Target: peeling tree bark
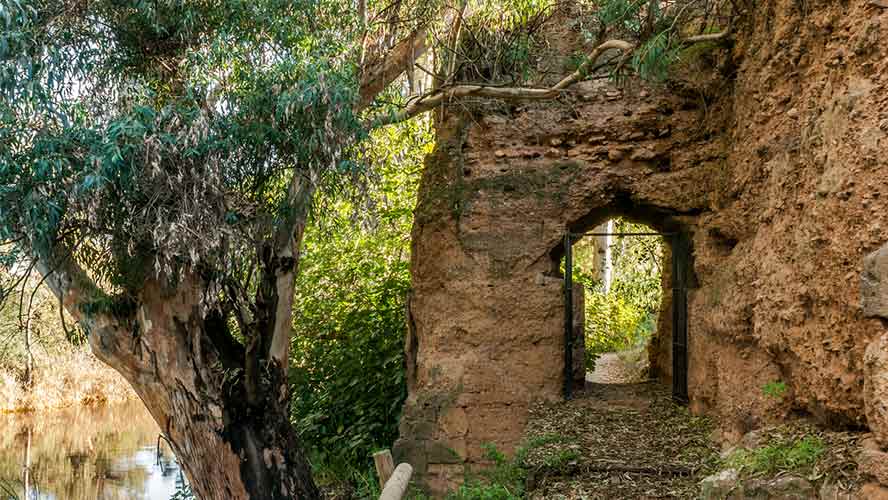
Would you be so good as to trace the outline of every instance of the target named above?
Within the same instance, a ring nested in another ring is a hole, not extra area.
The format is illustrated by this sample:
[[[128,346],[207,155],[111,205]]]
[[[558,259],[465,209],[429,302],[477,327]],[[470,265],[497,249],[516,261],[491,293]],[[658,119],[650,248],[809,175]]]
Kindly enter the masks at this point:
[[[53,266],[42,264],[38,267],[50,277],[47,281],[66,307],[87,329],[92,350],[99,359],[116,369],[132,386],[170,441],[195,493],[202,499],[316,499],[319,493],[311,478],[309,465],[302,453],[299,441],[289,421],[289,401],[285,368],[275,359],[260,360],[260,374],[253,399],[246,397],[247,387],[231,364],[248,359],[247,350],[232,338],[224,319],[217,313],[205,314],[201,302],[208,285],[199,276],[188,275],[172,289],[155,279],[146,282],[132,307],[124,311],[107,312],[89,307],[100,292],[90,286],[84,274],[69,260]],[[288,314],[280,318],[289,325],[290,318]],[[258,337],[262,332],[247,332]]]
[[[294,287],[303,236],[317,181],[315,172],[295,171],[290,180],[287,195],[288,212],[273,230],[273,235],[257,247],[259,279],[252,301],[235,283],[223,283],[228,302],[226,310],[206,309],[203,299],[218,293],[218,287],[195,272],[171,279],[149,278],[126,304],[107,307],[114,299],[106,295],[72,259],[70,249],[55,248],[50,258],[36,260],[36,266],[65,309],[86,329],[93,354],[121,374],[130,383],[167,437],[199,499],[251,499],[272,500],[321,498],[289,416],[288,368]],[[408,36],[388,57],[367,66],[358,111],[398,76],[425,50],[425,33]],[[237,322],[244,344],[234,338],[228,326],[230,316]]]

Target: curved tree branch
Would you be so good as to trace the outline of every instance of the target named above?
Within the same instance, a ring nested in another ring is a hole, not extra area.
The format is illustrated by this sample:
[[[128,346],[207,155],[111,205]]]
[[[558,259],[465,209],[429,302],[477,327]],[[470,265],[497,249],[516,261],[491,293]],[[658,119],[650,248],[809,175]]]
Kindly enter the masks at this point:
[[[609,50],[620,50],[623,54],[618,64],[622,64],[636,47],[634,44],[621,40],[608,40],[594,48],[577,70],[565,77],[553,86],[546,88],[516,87],[497,87],[481,85],[459,85],[437,89],[427,94],[411,99],[405,108],[395,113],[385,113],[374,116],[367,121],[367,127],[371,129],[401,122],[432,109],[450,100],[467,97],[483,97],[510,100],[543,100],[555,98],[563,91],[585,78],[592,72],[590,70],[602,54]],[[694,36],[683,39],[680,43],[684,45],[705,42],[711,42],[725,39],[731,34],[731,26],[721,32]]]
[[[129,331],[121,325],[130,322],[135,318],[120,318],[101,310],[91,310],[87,313],[88,306],[99,301],[106,302],[109,298],[77,263],[68,248],[56,247],[49,258],[36,258],[35,267],[43,277],[43,281],[58,299],[60,303],[85,329],[93,352],[99,359],[121,371],[121,363],[115,362],[116,356],[128,356],[115,348],[120,345],[116,338],[121,332]]]
[[[438,89],[430,93],[412,100],[403,110],[395,113],[378,115],[369,121],[369,128],[374,128],[400,122],[434,108],[447,101],[465,97],[482,97],[512,100],[542,100],[551,99],[557,96],[564,90],[586,77],[589,69],[604,52],[613,49],[621,50],[626,54],[635,48],[633,44],[620,40],[609,40],[597,46],[589,55],[584,63],[573,72],[551,87],[547,88],[513,87],[497,87],[481,85],[460,85]]]

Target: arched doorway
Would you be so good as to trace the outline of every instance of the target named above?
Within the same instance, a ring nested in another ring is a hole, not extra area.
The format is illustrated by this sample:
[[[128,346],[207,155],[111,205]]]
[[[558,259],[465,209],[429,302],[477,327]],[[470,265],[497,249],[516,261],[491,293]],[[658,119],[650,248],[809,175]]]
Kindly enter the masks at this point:
[[[670,382],[672,398],[682,404],[688,403],[688,313],[687,300],[689,252],[689,234],[679,226],[668,222],[650,226],[642,221],[651,219],[644,217],[635,219],[642,222],[615,227],[612,220],[588,230],[576,229],[566,231],[563,238],[561,270],[563,276],[564,310],[563,333],[564,337],[563,394],[566,399],[571,399],[578,390],[582,390],[588,381],[584,375],[584,366],[594,366],[601,361],[594,358],[599,354],[595,348],[588,352],[585,343],[590,326],[584,310],[589,292],[588,288],[575,283],[574,246],[586,238],[606,241],[608,269],[610,265],[610,238],[616,238],[622,241],[627,238],[650,238],[662,240],[662,246],[668,250],[664,254],[663,264],[668,266],[668,272],[664,273],[661,292],[664,300],[660,301],[658,323],[666,328],[657,333],[659,337],[652,346],[646,346],[650,356],[668,359],[671,369],[659,375],[663,382]],[[658,373],[651,373],[651,378],[657,377]],[[668,350],[665,354],[656,352]],[[605,294],[608,287],[605,283]]]

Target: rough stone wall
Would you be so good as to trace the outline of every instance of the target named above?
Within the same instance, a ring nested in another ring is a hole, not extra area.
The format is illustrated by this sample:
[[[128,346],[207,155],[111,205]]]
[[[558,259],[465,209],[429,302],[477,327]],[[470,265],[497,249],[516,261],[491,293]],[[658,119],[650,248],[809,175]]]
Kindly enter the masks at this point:
[[[682,229],[691,232],[692,269],[689,294],[689,388],[692,410],[720,415],[727,440],[792,411],[808,413],[831,425],[867,425],[864,408],[864,351],[885,329],[878,319],[866,319],[860,308],[861,259],[888,239],[888,10],[866,2],[798,2],[785,0],[756,5],[740,27],[731,56],[704,70],[715,77],[697,86],[618,90],[601,83],[584,82],[558,102],[518,106],[492,105],[469,112],[448,111],[439,122],[438,148],[427,161],[413,233],[411,335],[407,342],[409,390],[396,451],[418,469],[431,489],[439,491],[459,480],[465,470],[484,463],[481,445],[488,441],[509,452],[519,443],[532,401],[559,399],[563,370],[563,297],[558,265],[564,231],[588,229],[615,215],[628,216],[662,230]],[[782,400],[764,395],[761,386],[779,379],[790,388]],[[651,359],[660,366],[668,355],[655,347]],[[663,335],[655,345],[669,345]]]

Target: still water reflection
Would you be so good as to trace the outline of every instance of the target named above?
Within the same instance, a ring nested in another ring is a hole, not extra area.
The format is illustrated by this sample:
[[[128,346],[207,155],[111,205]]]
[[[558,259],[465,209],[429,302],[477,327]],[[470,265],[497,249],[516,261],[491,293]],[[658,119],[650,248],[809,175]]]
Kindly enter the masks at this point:
[[[184,479],[168,446],[162,441],[158,449],[158,428],[141,403],[136,402],[96,409],[81,408],[45,414],[0,416],[0,498],[36,500],[52,499],[67,500],[168,499],[181,497],[185,488]]]

